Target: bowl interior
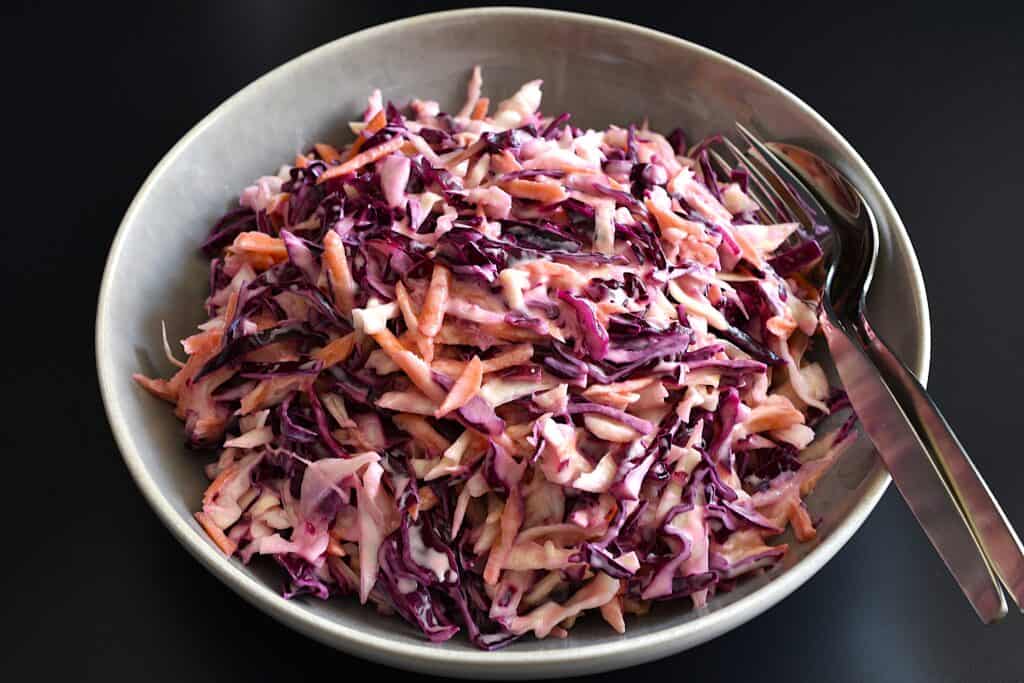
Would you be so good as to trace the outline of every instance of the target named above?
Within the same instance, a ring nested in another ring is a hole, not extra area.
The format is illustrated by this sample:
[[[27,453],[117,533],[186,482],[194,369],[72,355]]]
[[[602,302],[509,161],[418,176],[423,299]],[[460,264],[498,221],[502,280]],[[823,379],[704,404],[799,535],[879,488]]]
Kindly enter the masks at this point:
[[[525,80],[544,78],[544,112],[572,111],[575,125],[599,127],[648,120],[661,131],[682,125],[691,138],[731,130],[736,119],[767,137],[801,143],[832,159],[860,183],[879,214],[884,239],[871,304],[879,330],[918,373],[926,372],[928,348],[927,312],[921,280],[906,236],[887,198],[857,154],[809,108],[756,73],[701,48],[645,29],[576,15],[520,10],[483,10],[432,15],[378,27],[332,43],[285,65],[237,94],[194,129],[156,168],[125,217],[108,263],[97,321],[97,350],[104,396],[115,433],[135,478],[162,518],[191,552],[248,599],[296,627],[338,647],[378,659],[401,649],[409,658],[389,663],[465,675],[507,675],[513,665],[519,675],[550,675],[567,662],[574,673],[635,662],[699,643],[759,613],[802,583],[844,543],[874,505],[888,480],[865,443],[849,453],[808,500],[813,517],[822,519],[818,540],[793,546],[781,566],[717,597],[707,609],[696,613],[683,602],[659,605],[648,617],[629,620],[627,634],[619,637],[597,618],[583,619],[566,641],[526,639],[499,653],[478,653],[459,637],[441,647],[427,644],[398,618],[384,618],[352,599],[281,601],[278,568],[225,561],[191,520],[206,483],[201,467],[208,458],[184,449],[182,427],[167,407],[132,384],[132,372],[165,376],[170,370],[161,351],[160,322],[166,321],[170,339],[186,337],[202,319],[202,302],[207,290],[207,265],[196,249],[208,229],[253,178],[271,172],[316,141],[348,141],[347,121],[358,117],[374,87],[399,104],[413,97],[436,99],[449,111],[460,106],[472,64],[483,65],[485,94],[495,101],[510,96]]]

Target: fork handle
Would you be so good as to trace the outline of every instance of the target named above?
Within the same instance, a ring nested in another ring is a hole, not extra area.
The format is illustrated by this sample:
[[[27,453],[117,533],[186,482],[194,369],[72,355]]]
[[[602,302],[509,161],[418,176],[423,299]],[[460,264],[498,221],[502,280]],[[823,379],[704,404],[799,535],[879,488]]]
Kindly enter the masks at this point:
[[[987,623],[1000,619],[1007,611],[1005,599],[978,543],[954,498],[908,418],[859,342],[853,339],[826,303],[822,327],[836,368],[863,429],[867,433],[905,500],[931,542],[983,622]]]
[[[936,405],[914,375],[899,359],[862,315],[859,330],[870,356],[883,375],[894,396],[915,426],[918,434],[929,448],[945,475],[990,563],[1016,604],[1021,607],[1024,600],[1024,547],[990,490]]]

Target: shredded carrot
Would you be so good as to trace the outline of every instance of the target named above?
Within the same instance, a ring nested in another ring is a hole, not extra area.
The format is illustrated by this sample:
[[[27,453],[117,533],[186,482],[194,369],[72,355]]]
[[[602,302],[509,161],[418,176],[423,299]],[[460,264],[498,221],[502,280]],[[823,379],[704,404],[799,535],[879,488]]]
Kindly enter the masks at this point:
[[[356,339],[356,335],[354,332],[333,340],[325,346],[312,352],[311,355],[322,362],[325,369],[344,361],[350,356],[354,348]]]
[[[310,159],[304,155],[297,154],[294,161],[293,166],[300,168],[305,168],[310,164]]]
[[[433,379],[429,365],[413,353],[407,350],[395,336],[386,328],[372,335],[382,349],[392,360],[427,397],[439,403],[445,399],[445,392]]]
[[[238,463],[234,463],[221,471],[204,492],[203,499],[203,504],[208,504],[213,501],[226,484],[234,477],[239,469]]]
[[[322,143],[317,143],[313,145],[319,157],[325,162],[329,164],[332,164],[341,160],[341,155],[337,149],[330,144]]]
[[[428,287],[418,321],[418,347],[422,358],[428,363],[432,362],[434,354],[434,338],[441,330],[445,311],[450,294],[451,282],[451,273],[443,266],[435,264],[430,283]]]
[[[510,553],[515,539],[523,522],[523,501],[518,491],[512,490],[509,495],[501,514],[499,538],[492,547],[483,574],[484,581],[489,585],[495,585],[498,581],[502,568]]]
[[[262,381],[243,397],[239,410],[240,414],[248,414],[259,408],[268,393],[269,385],[267,381]]]
[[[364,134],[368,133],[371,135],[381,130],[386,126],[387,122],[385,111],[381,109],[376,112],[376,114],[369,121],[364,129]]]
[[[418,337],[412,334],[408,330],[399,337],[400,343],[409,351],[415,353],[418,349]]]
[[[326,553],[328,556],[339,557],[345,557],[347,554],[339,542],[332,537],[329,541]]]
[[[522,170],[522,166],[510,151],[505,149],[500,153],[490,154],[490,161],[489,170],[499,174],[509,173]]]
[[[474,356],[470,361],[449,392],[441,406],[435,414],[435,418],[440,418],[447,414],[464,406],[479,392],[482,383],[483,371],[482,364],[478,356]]]
[[[743,232],[738,230],[733,230],[732,235],[734,240],[740,248],[741,255],[751,263],[759,268],[763,268],[763,260],[757,249]]]
[[[350,271],[346,252],[341,238],[334,230],[328,230],[323,238],[324,248],[323,260],[328,270],[335,305],[346,317],[350,317],[354,306],[355,284]]]
[[[237,549],[237,543],[226,536],[220,528],[216,526],[212,519],[202,511],[194,513],[195,518],[206,532],[212,541],[229,557],[234,554]]]
[[[237,309],[240,290],[233,290],[229,296],[227,303],[224,309],[222,319],[226,328],[233,320]]]
[[[386,117],[383,110],[379,110],[366,125],[361,133],[345,153],[342,159],[342,162],[352,158],[358,153],[365,142],[377,132],[384,128],[386,124]]]
[[[419,337],[419,325],[417,317],[413,307],[412,301],[404,284],[399,280],[396,284],[396,299],[407,328],[413,337]]]
[[[482,361],[482,369],[484,374],[495,372],[526,363],[533,357],[533,346],[527,343],[509,346],[503,351],[488,359]],[[439,359],[432,364],[432,368],[440,372],[453,376],[461,375],[468,363],[453,359]]]
[[[486,141],[480,140],[465,148],[453,157],[447,160],[444,164],[446,168],[450,169],[464,161],[471,158],[482,151],[486,148]]]
[[[434,454],[443,453],[451,444],[446,438],[435,430],[423,416],[406,413],[400,413],[392,418],[395,425],[400,429],[410,434],[420,446],[421,445]]]
[[[795,500],[790,506],[788,514],[788,520],[792,525],[794,533],[798,541],[805,542],[813,539],[816,535],[816,530],[807,510],[799,500]]]
[[[489,99],[485,97],[481,97],[476,103],[472,111],[470,118],[473,120],[483,120],[487,114],[489,106]]]
[[[533,181],[518,178],[502,184],[503,188],[512,196],[541,202],[545,204],[552,204],[565,200],[568,196],[564,188],[558,183],[553,183]]]
[[[599,177],[592,179],[595,182],[599,182],[605,184],[614,189],[620,189],[621,184],[616,182],[614,179],[604,174],[602,170],[575,164],[565,160],[552,160],[551,166],[544,166],[551,169],[563,171],[567,174],[590,175],[595,175]],[[628,192],[628,185],[626,189]]]
[[[752,433],[783,429],[795,424],[803,424],[805,419],[802,413],[785,396],[775,395],[752,409],[743,424],[748,433]]]
[[[509,347],[505,350],[491,358],[483,362],[483,372],[486,373],[494,372],[525,363],[533,357],[534,350],[532,344],[521,344]]]
[[[439,264],[435,264],[431,279],[420,315],[419,324],[419,329],[422,335],[429,337],[436,337],[441,328],[449,296],[451,284],[451,275],[447,268]]]
[[[420,498],[419,511],[427,511],[437,505],[440,501],[432,487],[427,486],[423,486],[418,489],[418,494]]]
[[[418,497],[419,501],[412,506],[410,514],[414,520],[418,518],[419,512],[424,512],[429,510],[436,506],[439,500],[432,487],[426,486],[418,488]]]
[[[404,143],[404,137],[396,136],[368,150],[357,154],[339,165],[330,167],[318,179],[316,183],[320,184],[330,179],[351,173],[400,149]]]
[[[244,252],[252,254],[264,255],[271,258],[276,263],[283,263],[288,257],[286,248],[282,239],[273,237],[262,232],[250,231],[240,233],[235,239],[230,249],[237,252]]]
[[[173,403],[177,403],[177,391],[173,389],[168,381],[163,379],[152,379],[136,372],[132,377],[138,384],[155,396],[166,401]]]
[[[625,410],[631,404],[639,399],[639,395],[632,393],[628,394],[616,393],[604,393],[596,396],[590,399],[596,403],[610,406],[620,410]]]
[[[303,390],[313,381],[310,376],[293,376],[274,377],[270,379],[261,380],[258,385],[241,398],[238,414],[245,415],[257,410],[278,404],[289,392],[297,390]]]
[[[434,359],[435,347],[434,338],[430,337],[426,337],[421,335],[418,340],[418,348],[420,355],[428,364],[432,363]]]
[[[679,216],[655,204],[651,199],[646,199],[645,204],[648,210],[655,218],[659,227],[663,230],[670,228],[676,228],[685,229],[687,226],[687,222]]]
[[[399,412],[420,414],[432,417],[440,402],[431,400],[418,390],[412,389],[407,391],[393,391],[384,393],[375,403],[378,407]]]
[[[257,253],[263,253],[284,259],[287,259],[287,251],[282,239],[273,237],[261,232],[249,231],[238,234],[232,245],[232,249]]]
[[[220,343],[224,336],[224,331],[219,328],[215,328],[192,335],[181,340],[181,345],[189,356],[198,353],[213,353],[220,350]]]
[[[467,364],[465,361],[449,358],[440,358],[431,360],[431,365],[432,369],[450,376],[456,376],[461,375]]]

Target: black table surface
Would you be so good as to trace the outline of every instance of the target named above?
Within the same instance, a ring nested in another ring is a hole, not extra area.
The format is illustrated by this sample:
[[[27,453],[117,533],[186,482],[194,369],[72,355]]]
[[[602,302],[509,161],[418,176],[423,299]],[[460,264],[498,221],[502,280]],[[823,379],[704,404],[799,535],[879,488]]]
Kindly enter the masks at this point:
[[[92,343],[95,304],[104,258],[122,214],[150,169],[181,135],[218,103],[263,73],[306,50],[376,23],[443,7],[432,2],[247,2],[97,4],[7,3],[3,12],[4,98],[7,125],[0,281],[15,291],[5,306],[2,448],[9,481],[4,488],[3,618],[8,632],[1,650],[7,680],[185,681],[346,679],[384,669],[307,640],[242,602],[180,548],[139,495],[118,454],[97,394]],[[872,165],[906,222],[927,280],[934,333],[931,388],[1013,521],[1024,528],[1024,461],[1017,443],[1024,365],[1017,361],[1024,325],[1020,306],[1022,169],[1024,26],[1021,9],[972,2],[945,9],[931,2],[892,8],[731,1],[663,3],[591,3],[570,8],[649,25],[726,53],[786,85],[831,121]],[[995,627],[981,625],[892,487],[858,534],[818,575],[765,615],[695,650],[636,668],[592,677],[596,680],[1024,681],[1024,618],[1016,611]]]

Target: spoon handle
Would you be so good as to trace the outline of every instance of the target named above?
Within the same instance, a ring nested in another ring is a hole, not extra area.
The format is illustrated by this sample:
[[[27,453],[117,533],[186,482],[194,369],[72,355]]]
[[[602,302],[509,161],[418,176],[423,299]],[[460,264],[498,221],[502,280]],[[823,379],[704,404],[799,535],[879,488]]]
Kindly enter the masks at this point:
[[[860,343],[853,339],[831,311],[831,306],[826,302],[826,318],[821,324],[837,370],[863,429],[867,433],[905,500],[938,553],[984,623],[998,620],[1006,614],[1007,608],[1002,592],[966,519],[918,434]]]
[[[993,495],[949,425],[933,401],[914,375],[895,355],[863,316],[860,321],[860,330],[869,355],[882,373],[892,393],[915,426],[918,434],[929,448],[944,474],[995,571],[1018,607],[1024,607],[1024,547]]]

